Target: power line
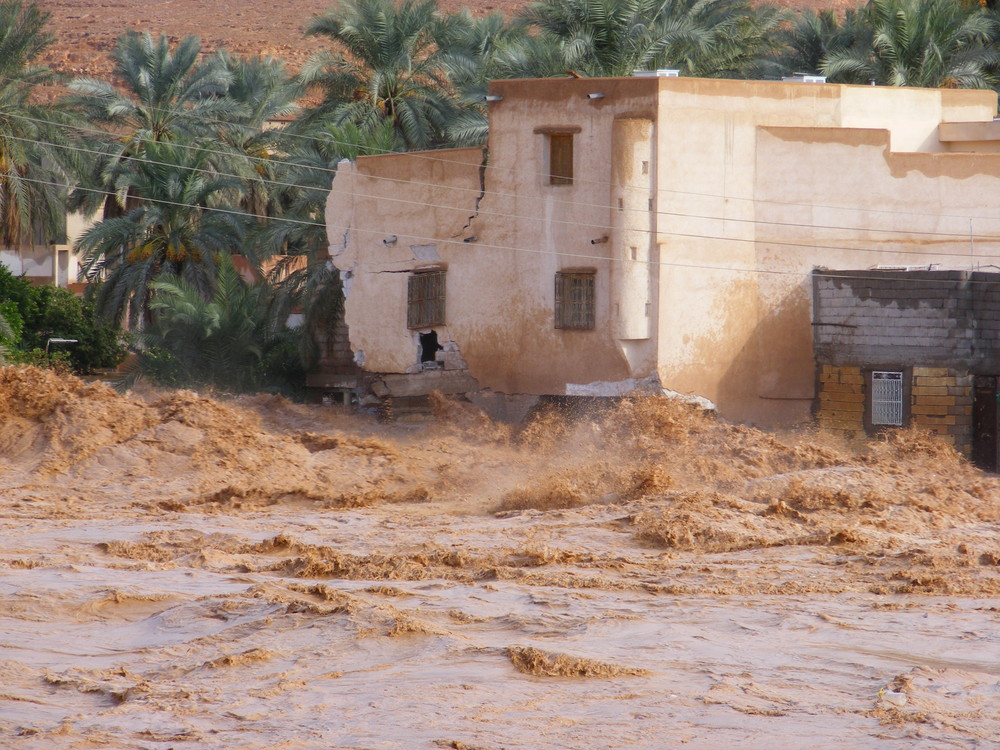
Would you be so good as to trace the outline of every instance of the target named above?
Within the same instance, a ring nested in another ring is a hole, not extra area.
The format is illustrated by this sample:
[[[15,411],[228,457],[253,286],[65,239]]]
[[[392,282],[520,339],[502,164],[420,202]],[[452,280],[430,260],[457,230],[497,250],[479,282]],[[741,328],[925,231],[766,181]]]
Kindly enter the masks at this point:
[[[834,226],[704,215],[681,212],[653,211],[657,217],[666,216],[688,219],[696,219],[744,224],[838,231],[851,231],[947,238],[959,241],[994,241],[993,237],[973,234],[884,229],[866,227]],[[786,242],[777,239],[755,240],[708,235],[673,232],[657,229],[639,229],[641,233],[658,236],[662,235],[691,238],[751,242],[762,244],[870,253],[904,255],[925,255],[935,257],[969,257],[969,253],[952,253],[940,251],[896,250],[881,248],[856,248],[833,245],[821,245]],[[474,215],[534,222],[547,222],[577,226],[598,230],[612,230],[612,225],[540,217],[480,209]],[[158,161],[144,157],[122,155],[117,158],[217,176],[239,179],[248,179],[242,175]],[[459,211],[459,207],[402,198],[355,192],[354,196],[430,208],[440,208]],[[9,139],[84,153],[103,155],[99,150],[16,136],[7,136]],[[262,178],[253,178],[265,184],[329,193],[329,189]],[[205,153],[226,156],[239,155],[187,144],[182,147]],[[404,180],[396,180],[375,175],[359,175],[372,180],[386,179],[411,184]],[[77,185],[77,189],[89,192],[102,192],[92,189],[85,189]],[[594,204],[571,204],[586,208]],[[650,212],[640,209],[631,209],[644,214]],[[249,157],[259,161],[268,161],[257,157]],[[506,194],[498,193],[493,195],[502,196]]]
[[[993,239],[964,233],[924,232],[913,230],[886,230],[868,227],[844,227],[738,218],[709,216],[679,212],[655,211],[656,216],[671,216],[683,218],[751,224],[755,226],[764,225],[842,231],[857,231],[873,233],[910,234],[929,237],[942,237],[960,240]],[[657,234],[669,236],[721,241],[756,242],[765,245],[781,245],[795,247],[811,247],[817,249],[863,252],[873,252],[881,254],[921,255],[953,257],[967,257],[968,253],[957,253],[910,251],[899,251],[797,243],[777,240],[754,240],[705,234],[670,232],[660,230]],[[746,201],[768,204],[869,212],[914,215],[914,212],[903,212],[876,210],[842,206],[830,206],[774,201],[761,201],[750,198],[704,194],[685,191],[668,191],[678,194]],[[229,152],[224,152],[199,146],[173,143],[175,147],[189,148],[230,157],[241,156],[259,163],[280,164],[302,169],[312,169],[335,174],[335,169],[305,165]],[[460,210],[456,207],[391,197],[357,193],[358,196],[421,206]],[[86,128],[9,113],[13,117],[22,117],[26,120],[93,133],[111,137],[104,129]],[[479,215],[527,221],[545,221],[544,218],[517,214],[480,210]],[[21,139],[43,145],[76,150],[85,153],[101,153],[97,151],[39,140]],[[151,108],[218,124],[234,124],[223,121],[197,117],[183,110],[173,110],[166,108]],[[146,159],[142,161],[237,178],[242,176],[178,165],[170,165]],[[572,224],[597,229],[611,229],[611,225],[575,222],[566,220],[552,219],[554,223]],[[298,184],[264,179],[263,183],[312,190],[325,189]],[[376,175],[367,175],[368,179],[389,181],[414,185],[430,185],[426,183],[414,182]],[[613,208],[604,204],[590,204],[573,201],[557,201],[580,208],[594,207],[609,210]],[[408,157],[449,163],[451,160],[406,151]],[[490,194],[500,197],[524,198],[524,193],[495,193]],[[505,167],[504,171],[514,174],[519,172],[537,175],[534,171]],[[610,182],[581,179],[578,181],[610,186]],[[324,139],[296,134],[287,135],[319,141]],[[451,188],[478,193],[476,188]],[[989,218],[951,215],[952,218]],[[139,157],[123,156],[119,158],[139,160]],[[639,230],[651,234],[654,230]],[[90,189],[89,192],[104,192]],[[300,222],[320,226],[316,223]],[[948,217],[947,213],[938,216]],[[502,168],[491,167],[497,171]],[[595,257],[581,255],[577,257]],[[277,218],[260,216],[260,218]]]
[[[877,214],[911,216],[926,216],[923,212],[882,209],[785,201],[767,200],[720,194],[668,189],[657,190],[678,195],[733,200],[765,205],[827,209]],[[244,155],[245,158],[259,162],[269,163],[335,174],[337,169]],[[201,117],[185,111],[161,107],[146,107],[148,109],[186,117],[206,123],[218,125],[241,125],[228,121]],[[410,158],[452,165],[452,160],[427,155],[436,151],[417,152],[411,151],[402,152],[382,150],[380,155],[405,155]],[[321,142],[328,141],[341,145],[364,149],[367,145],[336,139],[282,131],[285,137]],[[14,114],[10,116],[101,135],[110,135],[105,130],[30,118]],[[514,175],[525,174],[533,178],[548,177],[547,173],[516,167],[486,167],[490,169],[507,172]],[[943,214],[936,214],[941,218],[991,220],[995,217],[969,214]],[[555,202],[571,205],[614,210],[613,206],[606,204],[590,204],[556,198]],[[413,185],[437,187],[437,184],[380,176],[372,178]],[[614,184],[609,181],[589,179],[575,176],[573,181],[605,187],[610,187]],[[518,199],[522,196],[517,193],[507,193],[495,192],[494,195]],[[624,189],[646,190],[648,186],[638,185],[625,185]],[[457,187],[452,189],[478,194],[478,189]],[[155,142],[155,139],[139,139],[140,142]],[[179,147],[198,148],[181,144],[173,144]],[[967,235],[956,233],[956,237],[967,237]],[[860,229],[864,228],[846,227],[846,229]],[[892,231],[888,230],[865,230],[870,231]],[[244,156],[237,153],[230,156]]]
[[[748,268],[667,261],[651,261],[640,261],[649,266],[721,271],[743,274],[754,274],[801,277],[814,271],[785,271],[777,269]],[[577,253],[483,243],[475,243],[474,247],[479,247],[538,255],[545,255],[582,260],[611,262],[615,260],[607,256],[599,256]],[[150,202],[183,207],[196,208],[204,211],[238,215],[250,218],[259,218],[277,222],[285,222],[330,229],[329,225],[280,217],[270,217],[237,210],[214,207],[207,207],[156,199],[143,199]],[[727,241],[750,242],[756,241],[733,238],[677,234],[676,236]],[[25,181],[61,187],[58,183],[24,177]],[[409,235],[415,239],[434,243],[441,242],[440,238]],[[848,276],[838,273],[834,278],[850,278],[860,280],[865,280],[871,277],[864,275]],[[812,245],[794,245],[798,247],[807,247],[815,249],[835,249],[850,250],[850,248],[828,248]],[[88,188],[82,188],[88,191],[106,195],[115,195],[111,192]],[[922,281],[953,283],[949,280],[922,279]],[[985,280],[970,280],[969,283],[998,283]],[[334,229],[349,230],[351,226],[335,225]],[[363,231],[376,233],[375,229],[367,229]],[[388,230],[381,229],[377,233],[387,233]]]

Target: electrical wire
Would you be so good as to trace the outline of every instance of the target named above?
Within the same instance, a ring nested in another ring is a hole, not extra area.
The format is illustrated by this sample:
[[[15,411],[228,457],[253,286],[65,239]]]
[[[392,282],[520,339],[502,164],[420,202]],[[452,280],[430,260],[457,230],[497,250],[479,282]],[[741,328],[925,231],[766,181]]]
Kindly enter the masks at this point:
[[[810,271],[785,271],[778,269],[750,268],[657,260],[653,261],[640,261],[646,265],[663,267],[721,271],[743,274],[754,274],[801,277]],[[272,217],[231,209],[199,206],[166,200],[144,198],[147,202],[183,207],[196,208],[203,211],[237,215],[249,218],[258,218],[276,222],[288,222],[301,225],[330,228],[328,224],[291,219],[283,217]],[[539,255],[545,255],[582,260],[612,262],[613,258],[577,253],[483,243],[474,243],[477,247]],[[726,241],[735,241],[751,243],[756,241],[733,238],[677,234],[677,236]],[[64,187],[59,183],[30,178],[21,178],[25,181],[59,187]],[[859,280],[866,280],[872,278],[867,275],[846,276],[837,272],[832,278],[849,278]],[[441,238],[407,235],[415,239],[433,243],[440,242]],[[89,188],[81,188],[90,192],[114,196],[113,192]],[[920,279],[919,281],[952,284],[954,280]],[[967,283],[983,283],[996,284],[996,281],[970,279]],[[349,230],[353,227],[341,225],[333,225],[334,229]],[[794,246],[818,249],[828,249],[821,246],[807,245]],[[374,233],[386,233],[386,230],[364,229]],[[823,271],[814,269],[812,273],[823,275]],[[829,248],[833,249],[852,250],[849,248]]]
[[[992,238],[963,233],[925,232],[914,230],[886,230],[868,227],[847,227],[807,224],[726,217],[709,216],[679,212],[655,211],[656,216],[670,216],[684,218],[763,225],[842,231],[853,231],[900,234],[910,234],[931,237],[944,237],[965,241],[988,240]],[[815,249],[859,252],[890,253],[905,255],[929,255],[937,257],[970,257],[970,253],[956,253],[909,251],[899,251],[797,243],[774,240],[763,240],[663,231],[657,231],[658,235],[720,241],[750,242],[766,245],[781,245],[795,247],[810,247]],[[761,201],[750,198],[667,190],[676,194],[745,201],[777,205],[808,207],[812,209],[823,208],[834,210],[849,210],[856,213],[860,210],[869,213],[885,213],[911,215],[925,215],[914,212],[905,212],[874,209],[860,209],[853,207],[773,201]],[[301,169],[311,169],[336,174],[336,169],[299,164],[235,153],[218,151],[188,144],[172,144],[177,147],[190,148],[231,157],[242,156],[260,163],[276,163]],[[72,128],[79,131],[113,137],[109,132],[98,128],[88,128],[10,113],[5,113],[9,116],[58,127]],[[452,209],[456,207],[408,200],[400,198],[357,193],[361,197],[395,201],[405,204]],[[476,214],[526,221],[545,221],[539,217],[482,210]],[[70,149],[85,153],[100,154],[100,151],[39,140],[26,139],[10,136],[15,139],[54,147]],[[217,175],[238,178],[242,176],[153,161],[136,157],[125,156],[120,158],[141,160],[153,163]],[[451,160],[429,156],[425,153],[403,152],[387,152],[395,154],[405,153],[408,157],[453,164]],[[326,190],[323,188],[264,179],[265,184],[311,190]],[[318,226],[322,224],[278,217],[270,217],[242,212],[234,212],[253,217]],[[581,223],[577,221],[553,219],[551,223],[562,223],[598,229],[611,229],[610,225]],[[580,208],[597,208],[613,210],[611,206],[600,204],[590,204],[573,201],[558,201]],[[422,183],[375,175],[368,175],[368,179],[380,179],[412,185],[433,185],[433,183]],[[939,217],[972,220],[993,218],[979,216],[938,214]],[[331,140],[342,144],[346,142],[301,134],[285,133],[289,137],[306,138],[316,141]],[[604,259],[604,256],[592,256],[575,253],[562,253],[556,252],[551,254],[590,259]],[[183,110],[173,110],[166,108],[151,108],[181,116],[196,117]],[[491,193],[499,197],[524,198],[523,194],[513,193]],[[200,121],[223,125],[232,123],[207,118],[195,117]],[[541,174],[530,170],[510,168],[504,170],[516,175],[519,171],[536,175]],[[611,186],[610,182],[594,180],[578,179],[579,182]],[[479,194],[479,190],[472,188],[456,188]],[[528,248],[505,248],[527,252],[535,252]],[[109,195],[107,191],[87,189],[87,191]],[[650,234],[656,230],[639,230]],[[634,189],[646,190],[645,186]],[[705,266],[705,268],[725,268]]]
[[[659,191],[678,195],[733,200],[778,206],[792,206],[851,211],[862,211],[867,214],[879,214],[913,216],[926,216],[923,212],[868,208],[860,209],[855,206],[844,206],[756,199],[722,194],[675,190],[669,189]],[[160,107],[147,107],[153,110],[197,120],[204,123],[216,125],[233,125],[232,122],[196,116],[186,111]],[[409,158],[452,165],[452,160],[430,156],[435,151],[413,152],[382,151],[382,155],[396,155],[405,154]],[[274,163],[335,174],[336,168],[307,165],[246,155],[248,159],[265,163]],[[20,117],[27,120],[62,127],[66,127],[93,134],[108,135],[105,130],[30,118],[14,114],[0,112],[9,116]],[[365,148],[364,144],[342,141],[332,137],[326,138],[297,133],[283,133],[285,137],[321,142],[327,141],[357,148]],[[504,170],[515,176],[525,174],[533,179],[548,177],[547,173],[516,167],[504,168],[493,166],[492,170]],[[994,217],[972,214],[936,214],[940,217],[971,220],[981,219],[989,220]],[[613,184],[609,181],[574,177],[575,182],[610,188]],[[561,201],[557,201],[579,206],[611,210],[615,207],[605,204],[588,204],[577,201]],[[415,185],[438,187],[434,184],[380,176],[379,179]],[[648,186],[636,185],[625,185],[624,189],[646,190]],[[517,193],[497,193],[493,193],[503,197],[520,198]],[[478,188],[460,188],[453,189],[478,193]],[[173,144],[183,148],[199,148],[184,144]],[[139,142],[155,142],[154,139],[139,139]],[[226,154],[230,156],[243,156],[236,154]]]
[[[992,237],[974,234],[884,229],[865,227],[846,227],[718,216],[665,211],[648,212],[641,209],[631,209],[643,214],[653,213],[658,217],[671,217],[743,224],[773,226],[815,230],[850,231],[945,238],[960,241],[993,241]],[[762,244],[799,247],[808,246],[820,249],[914,256],[923,255],[934,257],[969,257],[970,253],[912,250],[894,250],[882,248],[855,248],[833,245],[809,245],[772,239],[758,240],[673,232],[656,229],[635,230],[648,235],[665,235],[691,238],[758,242]],[[541,217],[480,209],[474,214],[518,221],[544,222],[582,227],[597,230],[612,230],[613,225]],[[120,156],[121,159],[175,168],[214,176],[245,179],[242,175],[157,161],[144,157]],[[354,196],[429,208],[459,210],[454,206],[405,199],[389,195],[374,195],[369,193],[353,192]],[[102,155],[99,150],[16,136],[6,136],[11,140],[58,148],[83,153]],[[263,178],[254,178],[260,182],[270,185],[329,193],[329,189]],[[228,157],[230,153],[189,145],[185,148]],[[372,180],[385,179],[377,175],[361,175]],[[592,204],[571,204],[586,208]]]

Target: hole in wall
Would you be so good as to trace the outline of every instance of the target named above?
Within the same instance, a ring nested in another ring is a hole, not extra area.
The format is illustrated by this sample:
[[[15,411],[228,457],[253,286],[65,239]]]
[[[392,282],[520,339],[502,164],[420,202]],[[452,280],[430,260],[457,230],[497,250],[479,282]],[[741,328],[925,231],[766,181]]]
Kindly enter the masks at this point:
[[[427,333],[423,333],[419,335],[420,349],[420,363],[436,361],[436,353],[444,348],[439,344],[437,332],[433,330]]]

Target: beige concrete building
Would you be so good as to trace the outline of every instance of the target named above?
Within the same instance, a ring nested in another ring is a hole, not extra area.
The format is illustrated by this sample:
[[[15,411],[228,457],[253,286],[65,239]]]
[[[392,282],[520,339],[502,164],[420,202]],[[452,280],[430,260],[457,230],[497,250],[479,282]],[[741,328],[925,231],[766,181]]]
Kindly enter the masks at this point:
[[[340,165],[327,206],[331,258],[344,277],[350,348],[370,390],[381,396],[445,391],[505,394],[610,395],[648,384],[713,400],[726,418],[766,425],[795,424],[809,419],[818,384],[813,349],[811,272],[818,267],[837,269],[915,266],[964,270],[1000,265],[1000,220],[995,204],[1000,191],[1000,125],[993,122],[998,98],[990,92],[655,77],[500,81],[491,85],[489,147],[365,157]]]
[[[18,247],[0,247],[0,263],[16,276],[24,276],[35,285],[49,284],[65,288],[75,286],[79,275],[79,260],[73,249],[73,243],[93,222],[76,213],[67,215],[64,242],[57,244],[47,244],[41,241],[35,244]]]

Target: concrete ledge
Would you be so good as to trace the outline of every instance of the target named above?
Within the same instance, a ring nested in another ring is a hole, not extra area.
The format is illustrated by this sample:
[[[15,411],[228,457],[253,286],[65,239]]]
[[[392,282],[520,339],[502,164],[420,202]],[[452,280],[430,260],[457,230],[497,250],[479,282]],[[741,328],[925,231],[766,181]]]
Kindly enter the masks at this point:
[[[481,390],[478,381],[465,371],[449,370],[431,370],[412,374],[398,373],[391,373],[372,376],[371,390],[380,397],[399,397],[427,395],[434,391],[447,394],[464,393]]]
[[[1000,121],[995,120],[986,122],[963,122],[941,123],[939,127],[939,140],[946,143],[953,142],[1000,141]]]

